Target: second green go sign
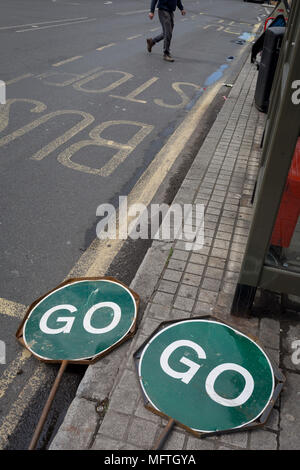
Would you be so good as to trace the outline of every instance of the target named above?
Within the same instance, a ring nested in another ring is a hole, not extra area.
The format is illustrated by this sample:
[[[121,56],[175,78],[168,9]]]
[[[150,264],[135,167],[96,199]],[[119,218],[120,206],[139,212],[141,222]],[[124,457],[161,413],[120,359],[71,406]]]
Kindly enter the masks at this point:
[[[253,340],[232,328],[216,321],[195,319],[177,322],[163,329],[152,337],[143,350],[139,363],[139,376],[143,390],[151,406],[155,409],[196,432],[213,432],[240,428],[256,420],[263,412],[269,403],[274,391],[274,376],[273,369],[267,356]]]
[[[97,280],[79,280],[68,283],[58,288],[46,296],[32,308],[23,328],[23,336],[26,347],[34,354],[43,360],[60,361],[64,360],[71,361],[77,361],[95,358],[123,340],[130,331],[136,320],[137,310],[136,302],[130,290],[118,282],[105,279]]]

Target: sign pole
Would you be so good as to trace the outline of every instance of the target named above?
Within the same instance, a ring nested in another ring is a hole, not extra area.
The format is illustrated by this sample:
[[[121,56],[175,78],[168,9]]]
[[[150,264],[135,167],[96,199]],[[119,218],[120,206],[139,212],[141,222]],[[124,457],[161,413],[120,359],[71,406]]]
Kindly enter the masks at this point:
[[[63,360],[59,369],[57,376],[53,385],[46,403],[33,436],[30,444],[28,450],[34,450],[36,446],[44,425],[50,409],[55,396],[62,377],[65,370],[67,366],[69,361]]]
[[[165,443],[175,424],[175,423],[174,419],[170,418],[164,430],[155,443],[152,449],[153,450],[158,450],[162,449]]]

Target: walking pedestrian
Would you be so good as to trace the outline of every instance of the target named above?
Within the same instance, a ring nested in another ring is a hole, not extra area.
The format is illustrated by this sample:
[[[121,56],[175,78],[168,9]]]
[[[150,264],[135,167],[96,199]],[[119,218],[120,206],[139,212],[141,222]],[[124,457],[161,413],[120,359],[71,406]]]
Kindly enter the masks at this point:
[[[147,48],[148,52],[151,52],[153,46],[159,41],[164,40],[163,51],[164,52],[163,59],[170,62],[175,62],[170,53],[170,47],[174,25],[174,12],[177,6],[181,10],[181,14],[184,16],[186,13],[182,4],[181,0],[151,0],[151,5],[149,15],[150,20],[153,20],[156,4],[157,6],[159,19],[162,26],[162,33],[156,37],[147,39]]]

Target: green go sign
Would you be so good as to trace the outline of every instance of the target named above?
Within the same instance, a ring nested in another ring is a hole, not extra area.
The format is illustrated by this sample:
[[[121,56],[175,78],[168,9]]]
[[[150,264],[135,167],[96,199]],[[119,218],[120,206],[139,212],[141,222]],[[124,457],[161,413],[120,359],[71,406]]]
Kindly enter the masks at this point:
[[[137,313],[137,304],[132,292],[121,283],[108,279],[75,280],[59,287],[36,303],[30,311],[23,327],[23,340],[27,348],[35,355],[44,360],[59,361],[63,360],[72,361],[89,360],[94,359],[125,339],[135,324]]]
[[[216,321],[195,319],[177,322],[156,333],[144,347],[139,362],[139,375],[143,391],[153,408],[197,432],[210,432],[228,430],[242,427],[256,420],[263,412],[269,403],[274,391],[274,376],[272,367],[268,358],[263,351],[254,341],[231,327]]]

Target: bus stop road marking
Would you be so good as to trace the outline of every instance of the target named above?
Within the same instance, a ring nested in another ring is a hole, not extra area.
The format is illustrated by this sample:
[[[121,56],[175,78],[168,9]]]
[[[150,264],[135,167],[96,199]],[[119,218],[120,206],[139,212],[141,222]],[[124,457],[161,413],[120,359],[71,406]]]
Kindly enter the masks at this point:
[[[148,206],[176,160],[186,145],[193,132],[221,86],[221,83],[217,82],[193,108],[186,118],[178,127],[173,134],[152,161],[135,185],[128,197],[128,205],[139,203]],[[104,276],[107,270],[126,240],[119,239],[105,240],[100,240],[96,238],[72,269],[68,275],[67,279],[71,277],[92,276]]]
[[[196,103],[188,115],[178,127],[161,150],[157,154],[135,185],[128,197],[128,204],[131,205],[140,202],[148,206],[176,160],[184,148],[210,104],[222,86],[222,82],[217,82],[214,86],[208,89],[202,99]],[[66,278],[86,276],[100,276],[104,275],[126,240],[113,240],[105,241],[96,238],[72,269]],[[5,417],[0,428],[0,449],[6,446],[9,437],[14,431],[19,421],[34,395],[40,388],[47,378],[47,366],[39,362],[34,372]],[[0,314],[6,315],[20,319],[24,317],[26,307],[21,304],[0,298]],[[16,375],[13,368],[8,371],[3,379],[3,391],[13,380]],[[17,357],[13,365],[22,364],[30,357],[25,354]],[[97,50],[116,45],[113,43],[102,47]],[[259,25],[255,25],[253,32],[257,31]]]

